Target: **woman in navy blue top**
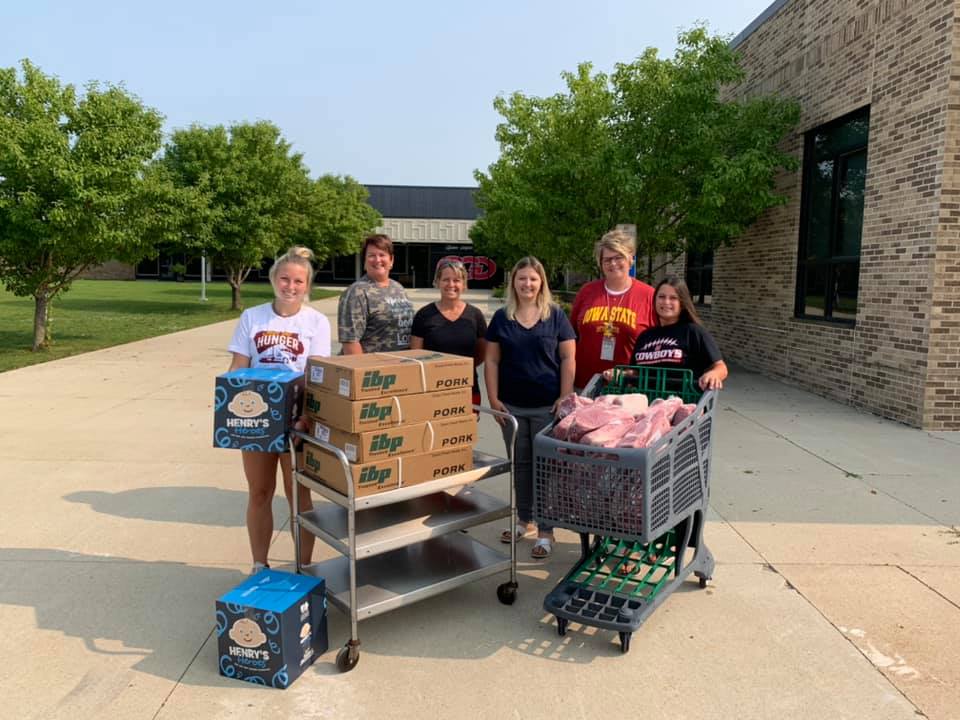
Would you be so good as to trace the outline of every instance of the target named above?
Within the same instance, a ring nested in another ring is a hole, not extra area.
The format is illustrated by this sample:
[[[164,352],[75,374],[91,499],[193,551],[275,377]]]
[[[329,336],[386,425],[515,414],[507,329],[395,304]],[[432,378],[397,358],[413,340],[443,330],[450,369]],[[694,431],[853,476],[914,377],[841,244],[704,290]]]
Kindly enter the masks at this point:
[[[551,422],[559,399],[573,392],[575,369],[575,333],[565,314],[552,300],[544,268],[536,258],[526,257],[516,263],[509,275],[506,306],[495,313],[486,334],[487,343],[484,367],[484,374],[490,407],[514,415],[519,425],[515,445],[514,472],[518,523],[514,529],[505,531],[501,538],[505,542],[511,542],[511,532],[518,539],[533,531],[533,437]],[[553,534],[551,527],[541,525],[531,555],[538,559],[546,558],[552,551]],[[500,422],[509,453],[510,443],[505,423]]]

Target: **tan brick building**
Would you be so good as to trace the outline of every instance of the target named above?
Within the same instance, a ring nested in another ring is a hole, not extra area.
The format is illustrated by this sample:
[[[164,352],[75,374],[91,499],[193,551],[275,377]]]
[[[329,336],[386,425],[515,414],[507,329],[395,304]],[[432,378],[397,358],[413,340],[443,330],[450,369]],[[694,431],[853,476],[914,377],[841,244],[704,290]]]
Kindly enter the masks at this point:
[[[960,429],[960,55],[960,2],[953,0],[777,0],[733,41],[747,70],[746,80],[731,93],[738,97],[777,93],[800,100],[802,113],[799,129],[788,141],[788,149],[804,160],[799,171],[779,177],[778,185],[790,202],[766,213],[735,245],[716,252],[712,270],[712,303],[703,314],[728,357],[744,365],[789,380],[814,391],[903,422],[930,430]]]

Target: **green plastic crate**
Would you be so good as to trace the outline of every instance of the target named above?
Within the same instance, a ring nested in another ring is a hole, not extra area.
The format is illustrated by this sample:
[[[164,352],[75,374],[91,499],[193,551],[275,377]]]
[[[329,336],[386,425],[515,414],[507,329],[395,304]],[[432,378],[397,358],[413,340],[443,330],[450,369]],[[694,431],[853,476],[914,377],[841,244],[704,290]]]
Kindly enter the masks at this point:
[[[644,393],[650,401],[658,398],[665,399],[671,396],[680,397],[684,403],[698,403],[702,393],[696,382],[692,371],[687,369],[661,368],[638,366],[619,365],[614,368],[613,378],[599,389],[599,394],[627,394]]]

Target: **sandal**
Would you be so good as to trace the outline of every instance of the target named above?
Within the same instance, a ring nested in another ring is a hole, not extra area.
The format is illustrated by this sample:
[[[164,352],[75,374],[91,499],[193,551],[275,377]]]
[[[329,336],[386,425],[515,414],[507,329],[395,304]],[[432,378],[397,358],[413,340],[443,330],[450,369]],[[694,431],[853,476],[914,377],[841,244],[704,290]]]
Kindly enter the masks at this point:
[[[535,559],[545,559],[550,556],[552,549],[552,545],[553,539],[548,537],[538,537],[531,551],[531,557]]]
[[[534,532],[534,526],[529,524],[517,523],[514,529],[513,541],[518,541]],[[505,544],[511,543],[511,539],[510,530],[508,529],[503,531],[500,537],[501,542]]]

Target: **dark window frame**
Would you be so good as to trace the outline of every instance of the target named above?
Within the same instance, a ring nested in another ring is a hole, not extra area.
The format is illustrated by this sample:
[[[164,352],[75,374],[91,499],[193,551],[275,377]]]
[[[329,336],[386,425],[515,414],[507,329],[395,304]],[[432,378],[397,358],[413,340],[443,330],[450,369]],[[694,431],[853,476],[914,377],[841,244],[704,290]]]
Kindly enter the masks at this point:
[[[686,256],[685,281],[691,291],[691,296],[695,304],[705,306],[712,306],[712,280],[714,264],[714,249],[703,251],[694,251],[688,250]],[[704,291],[709,288],[709,292]]]
[[[865,106],[823,125],[817,127],[805,133],[803,171],[801,197],[801,216],[796,278],[795,317],[804,320],[815,320],[837,325],[854,326],[856,322],[855,317],[834,316],[841,299],[836,284],[841,270],[854,268],[858,274],[862,250],[856,255],[841,255],[839,251],[841,240],[841,216],[840,189],[850,157],[866,154],[865,165],[868,173],[870,107]],[[813,210],[813,173],[818,165],[827,159],[833,163],[827,250],[825,258],[807,259],[807,249],[810,238],[811,217]],[[828,158],[816,158],[815,136],[832,131],[861,118],[867,121],[866,137],[864,143],[833,150]],[[824,269],[823,314],[808,313],[807,273],[811,268]],[[857,299],[859,295],[859,281],[857,287]]]

